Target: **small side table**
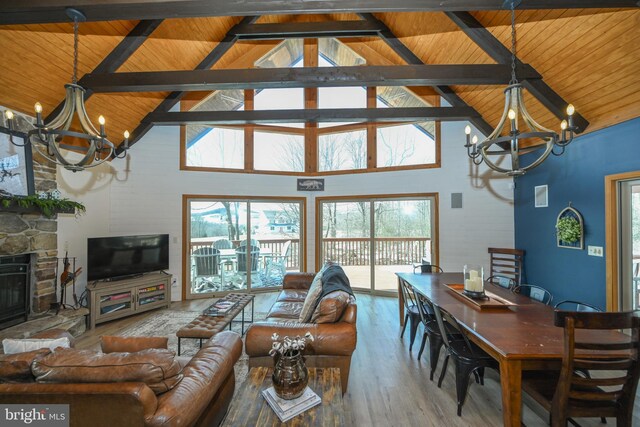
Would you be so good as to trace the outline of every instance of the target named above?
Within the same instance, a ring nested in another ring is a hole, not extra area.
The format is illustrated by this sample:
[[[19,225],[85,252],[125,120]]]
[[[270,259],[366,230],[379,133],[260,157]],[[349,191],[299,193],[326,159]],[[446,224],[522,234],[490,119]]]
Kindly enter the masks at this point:
[[[245,381],[239,386],[237,395],[232,401],[222,426],[246,426],[253,425],[286,426],[344,426],[345,422],[340,375],[340,370],[336,368],[308,368],[309,374],[309,387],[323,399],[321,404],[304,412],[285,423],[281,423],[278,417],[263,397],[260,392],[272,386],[272,368],[258,367],[251,368]]]

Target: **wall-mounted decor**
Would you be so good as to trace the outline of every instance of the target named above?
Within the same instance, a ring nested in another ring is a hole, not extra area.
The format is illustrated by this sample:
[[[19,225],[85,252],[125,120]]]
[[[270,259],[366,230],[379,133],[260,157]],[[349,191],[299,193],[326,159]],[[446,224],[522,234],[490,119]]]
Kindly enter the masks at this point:
[[[0,193],[21,196],[26,196],[34,194],[34,181],[31,145],[26,143],[27,135],[21,132],[13,131],[9,134],[9,130],[5,128],[0,128]],[[20,145],[11,144],[8,136],[12,135],[12,140]]]
[[[297,179],[297,191],[324,191],[324,179]]]
[[[548,207],[548,185],[543,185],[534,187],[534,192],[535,208]]]
[[[577,249],[584,249],[584,225],[582,215],[575,209],[574,209],[569,202],[569,206],[562,210],[558,215],[556,225],[557,243],[558,247]]]

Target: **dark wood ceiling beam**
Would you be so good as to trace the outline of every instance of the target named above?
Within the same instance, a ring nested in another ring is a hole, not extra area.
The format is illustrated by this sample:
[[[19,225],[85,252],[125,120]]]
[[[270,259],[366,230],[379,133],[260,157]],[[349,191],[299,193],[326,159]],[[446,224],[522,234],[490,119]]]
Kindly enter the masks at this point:
[[[510,66],[493,64],[466,65],[425,65],[328,67],[231,69],[121,73],[93,74],[85,76],[83,83],[95,92],[103,93],[124,92],[198,91],[237,89],[291,88],[371,86],[426,86],[449,85],[501,85],[510,82]],[[519,68],[519,72],[528,78],[538,78],[539,74],[532,72],[532,68],[524,65]]]
[[[260,16],[247,16],[241,20],[241,22],[232,27],[226,35],[198,65],[195,70],[207,70],[217,63],[223,55],[229,51],[238,39],[233,33],[236,27],[243,25],[253,24]],[[162,113],[168,111],[177,104],[186,93],[181,91],[173,91],[156,107],[152,113]],[[134,145],[152,128],[153,124],[148,122],[142,121],[134,130],[131,134],[129,141],[129,146]],[[116,155],[121,153],[122,149],[118,148],[115,153]]]
[[[421,65],[425,63],[402,43],[384,23],[371,14],[367,13],[361,13],[360,17],[369,22],[384,29],[378,34],[407,64],[414,65]],[[468,107],[468,104],[448,86],[444,85],[434,86],[434,90],[448,103],[454,107]],[[475,127],[485,135],[489,135],[493,131],[493,127],[478,114],[470,121]]]
[[[456,24],[461,28],[464,33],[491,57],[500,64],[511,64],[511,51],[506,47],[488,30],[474,17],[469,12],[446,12],[446,15]],[[520,75],[517,70],[517,76],[527,90],[560,120],[566,119],[566,108],[569,103],[565,100],[546,83],[542,79],[530,80],[525,76]],[[575,112],[573,120],[574,124],[577,128],[577,133],[581,133],[588,127],[589,123],[579,112]],[[522,61],[516,58],[516,66],[522,65]]]
[[[89,21],[128,20],[201,17],[212,16],[239,16],[256,15],[370,12],[502,10],[509,8],[508,3],[503,0],[366,0],[283,1],[279,0],[120,0],[115,3],[111,0],[22,0],[20,1],[3,1],[0,16],[0,24],[21,24],[69,22],[64,10],[71,6],[82,11]],[[636,0],[526,0],[519,5],[518,9],[626,8],[638,7]]]
[[[478,114],[471,108],[467,107],[419,107],[415,108],[371,108],[349,109],[314,109],[280,110],[230,111],[195,111],[155,113],[148,114],[143,121],[152,123],[156,125],[183,125],[187,124],[210,125],[236,125],[282,123],[313,123],[336,122],[419,122],[431,120],[448,121],[466,120]]]
[[[377,36],[380,29],[376,24],[366,21],[328,21],[326,22],[302,22],[280,23],[254,24],[246,25],[238,27],[235,34],[240,40],[266,40],[275,39],[298,38],[341,37],[360,37]]]
[[[148,20],[140,21],[102,61],[94,68],[93,73],[112,73],[118,70],[129,58],[144,42],[163,21],[161,18],[154,20]],[[64,100],[45,118],[45,123],[49,122],[50,120],[58,115],[64,106]],[[85,88],[85,100],[91,97],[94,92],[85,87],[81,78],[78,83]]]

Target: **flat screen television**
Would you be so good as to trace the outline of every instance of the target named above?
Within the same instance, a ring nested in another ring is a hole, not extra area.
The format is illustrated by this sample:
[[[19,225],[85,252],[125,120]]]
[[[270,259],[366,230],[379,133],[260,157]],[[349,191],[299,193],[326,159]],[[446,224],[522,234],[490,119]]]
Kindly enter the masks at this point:
[[[88,246],[87,281],[109,279],[116,279],[156,271],[169,269],[169,234],[156,234],[152,235],[127,236],[92,238],[88,238]]]

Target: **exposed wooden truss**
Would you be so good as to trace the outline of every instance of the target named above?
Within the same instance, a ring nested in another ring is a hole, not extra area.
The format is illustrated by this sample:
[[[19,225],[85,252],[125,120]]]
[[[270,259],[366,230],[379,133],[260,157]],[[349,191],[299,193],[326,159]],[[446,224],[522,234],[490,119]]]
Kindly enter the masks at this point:
[[[431,0],[366,0],[326,0],[321,2],[308,0],[297,1],[267,0],[119,0],[116,4],[111,0],[78,0],[71,2],[64,0],[26,0],[10,2],[3,0],[0,24],[16,24],[70,22],[64,10],[71,6],[84,12],[89,21],[202,17],[209,16],[245,16],[259,14],[293,14],[367,12],[420,11],[454,11],[499,10],[509,8],[508,4],[502,0],[457,0],[451,1]],[[520,3],[518,9],[622,8],[638,6],[636,0],[528,0]]]
[[[241,22],[232,28],[228,33],[204,59],[199,64],[195,70],[208,70],[219,61],[221,57],[231,49],[238,39],[237,36],[233,35],[234,28],[241,25],[252,24],[260,17],[257,16],[249,16],[244,18]],[[185,91],[173,91],[149,114],[167,112],[179,102],[181,98],[185,95]],[[129,142],[129,147],[137,142],[152,128],[153,124],[143,120],[134,130],[131,134]],[[118,147],[114,154],[116,155],[121,153],[122,149]]]
[[[101,62],[93,71],[95,73],[110,73],[114,72],[129,59],[139,46],[140,47],[149,36],[163,21],[161,18],[157,20],[148,20],[140,21],[118,45]],[[64,106],[64,100],[44,119],[47,124],[50,120],[58,115]],[[92,96],[93,91],[85,86],[81,78],[79,84],[85,88],[85,101]]]
[[[285,110],[233,111],[196,111],[151,113],[143,120],[157,125],[179,125],[192,124],[213,125],[222,124],[231,125],[281,123],[311,123],[334,122],[418,122],[435,120],[442,121],[454,121],[467,120],[477,114],[471,107],[420,107],[418,108],[370,108],[348,109],[309,109]]]
[[[480,47],[499,64],[511,64],[511,51],[498,40],[468,12],[446,12],[446,15],[454,22]],[[531,80],[517,72],[518,79],[522,82],[524,87],[531,93],[547,108],[557,117],[561,120],[566,119],[566,108],[568,103],[547,84],[542,79]],[[583,132],[590,123],[577,111],[574,115],[574,123],[577,128],[577,133]],[[516,58],[516,67],[522,65],[522,62]]]
[[[314,22],[301,22],[241,25],[234,29],[236,36],[242,40],[266,40],[292,38],[344,37],[360,37],[377,36],[382,29],[378,24],[362,20],[360,21],[336,21]]]
[[[511,69],[509,65],[491,64],[481,65],[431,65],[375,66],[325,67],[206,70],[89,74],[83,77],[83,84],[95,92],[105,93],[110,92],[204,91],[231,89],[300,88],[319,87],[380,86],[423,86],[456,85],[501,85],[509,82]],[[521,65],[518,73],[527,79],[541,78],[539,74],[526,65]]]
[[[379,34],[380,38],[396,52],[407,64],[414,65],[422,65],[425,63],[402,43],[384,23],[371,14],[364,13],[359,15],[367,21],[382,28]],[[467,103],[459,96],[447,85],[438,85],[433,87],[438,94],[452,106],[457,107],[468,107]],[[484,134],[489,135],[493,130],[492,126],[483,119],[480,114],[476,114],[474,118],[472,118],[471,123]]]

